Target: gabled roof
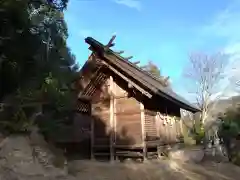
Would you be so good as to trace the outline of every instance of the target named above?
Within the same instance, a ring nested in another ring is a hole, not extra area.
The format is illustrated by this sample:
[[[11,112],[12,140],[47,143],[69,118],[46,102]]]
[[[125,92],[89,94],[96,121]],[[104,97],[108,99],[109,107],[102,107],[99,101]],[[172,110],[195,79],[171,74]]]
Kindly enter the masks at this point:
[[[169,88],[168,87],[164,87],[162,81],[151,74],[138,67],[137,65],[129,61],[121,56],[120,55],[104,45],[91,37],[86,37],[85,42],[89,44],[92,51],[98,54],[101,58],[104,61],[111,66],[115,67],[122,72],[127,76],[130,77],[140,86],[151,91],[154,94],[164,98],[179,106],[179,107],[189,111],[194,112],[200,111],[199,109],[180,96],[178,95]]]

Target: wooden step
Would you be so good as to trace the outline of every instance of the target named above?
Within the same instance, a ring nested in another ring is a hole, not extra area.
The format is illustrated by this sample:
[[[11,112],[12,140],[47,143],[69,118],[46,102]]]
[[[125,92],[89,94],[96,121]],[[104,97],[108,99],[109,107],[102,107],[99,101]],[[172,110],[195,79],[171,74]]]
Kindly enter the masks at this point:
[[[101,152],[97,152],[92,154],[95,156],[110,156],[110,153],[105,153],[107,152],[103,153]]]
[[[127,151],[117,151],[116,154],[116,156],[120,156],[131,157],[143,157],[143,154],[139,152]]]
[[[93,148],[110,148],[110,146],[108,145],[93,145]]]

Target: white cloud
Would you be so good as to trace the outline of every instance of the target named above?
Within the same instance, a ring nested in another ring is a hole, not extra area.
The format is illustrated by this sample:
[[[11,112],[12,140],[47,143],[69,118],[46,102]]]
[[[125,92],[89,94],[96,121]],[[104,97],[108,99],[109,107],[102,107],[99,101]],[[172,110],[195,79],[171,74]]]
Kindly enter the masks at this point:
[[[231,3],[227,7],[214,16],[212,20],[205,26],[201,29],[203,33],[209,35],[217,37],[226,38],[227,38],[229,42],[233,42],[240,41],[240,30],[239,32],[240,26],[240,0],[233,0],[228,2],[230,2]]]
[[[237,95],[238,90],[235,82],[239,82],[239,91],[240,89],[240,0],[229,0],[229,5],[224,9],[212,17],[209,17],[208,23],[197,28],[195,32],[197,37],[199,36],[203,45],[209,46],[209,44],[213,44],[219,42],[224,44],[217,44],[218,47],[221,46],[220,53],[226,54],[228,58],[228,64],[225,68],[224,74],[226,78],[223,79],[219,84],[218,92],[212,97],[213,99],[219,97],[224,98],[228,98]],[[174,84],[177,92],[185,97],[190,101],[195,101],[194,93],[190,93],[185,90],[188,89],[192,89],[188,85],[192,86],[192,82],[188,82],[188,80],[185,80],[186,84],[184,84],[184,87],[179,83]]]
[[[224,73],[224,79],[221,80],[218,86],[219,91],[217,96],[215,97],[219,96],[222,98],[227,98],[229,97],[238,95],[236,83],[240,78],[240,54],[240,41],[239,43],[235,42],[237,43],[231,43],[224,48],[222,52],[223,53],[228,56],[228,61],[223,73]]]
[[[89,36],[92,36],[92,31],[87,29],[81,29],[78,33],[79,36],[85,38]]]
[[[126,7],[137,9],[139,12],[142,8],[142,5],[140,1],[138,0],[114,0],[114,2],[118,4],[128,6]]]
[[[221,93],[226,96],[235,95],[235,82],[237,82],[240,78],[240,30],[239,32],[240,26],[240,0],[233,0],[229,5],[229,6],[216,15],[210,23],[203,27],[202,32],[204,34],[211,38],[208,40],[215,39],[224,39],[227,43],[223,46],[222,53],[226,54],[228,58],[228,64],[225,68],[225,72],[224,73],[226,77],[221,83],[223,88]]]
[[[224,49],[224,53],[228,55],[229,57],[229,64],[226,68],[226,72],[227,76],[231,82],[236,82],[240,80],[240,42],[237,43],[233,44],[231,44]]]
[[[216,93],[216,97],[227,98],[238,95],[236,83],[240,78],[240,73],[239,69],[240,65],[240,41],[239,43],[231,44],[227,45],[222,52],[227,55],[228,59],[227,58],[228,62],[224,70],[224,79],[223,79],[219,82],[218,89],[219,90],[217,94]]]

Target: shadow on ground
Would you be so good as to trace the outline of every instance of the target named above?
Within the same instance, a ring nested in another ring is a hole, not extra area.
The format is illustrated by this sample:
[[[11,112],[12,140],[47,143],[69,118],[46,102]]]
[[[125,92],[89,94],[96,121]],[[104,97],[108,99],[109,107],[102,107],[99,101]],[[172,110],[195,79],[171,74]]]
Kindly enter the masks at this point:
[[[203,164],[184,164],[179,162],[167,160],[155,161],[149,161],[145,163],[139,164],[129,162],[127,163],[117,163],[113,164],[87,161],[75,161],[69,163],[69,173],[82,179],[83,180],[88,179],[101,180],[105,179],[124,180],[170,180],[174,179],[183,180],[220,180],[235,180],[239,179],[240,173],[240,168],[236,166],[230,164],[224,163],[214,163],[206,162]]]

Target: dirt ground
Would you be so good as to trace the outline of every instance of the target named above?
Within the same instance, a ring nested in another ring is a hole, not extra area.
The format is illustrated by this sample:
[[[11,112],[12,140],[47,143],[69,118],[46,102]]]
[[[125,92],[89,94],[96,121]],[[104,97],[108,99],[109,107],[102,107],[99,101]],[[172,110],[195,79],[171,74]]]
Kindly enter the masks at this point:
[[[205,162],[200,164],[184,163],[174,161],[166,160],[158,160],[150,161],[142,163],[136,163],[132,162],[120,163],[117,162],[113,164],[106,162],[101,162],[85,161],[74,161],[69,164],[69,173],[77,177],[77,179],[86,180],[176,180],[174,179],[181,180],[236,180],[240,179],[240,167],[227,163],[219,163]]]

